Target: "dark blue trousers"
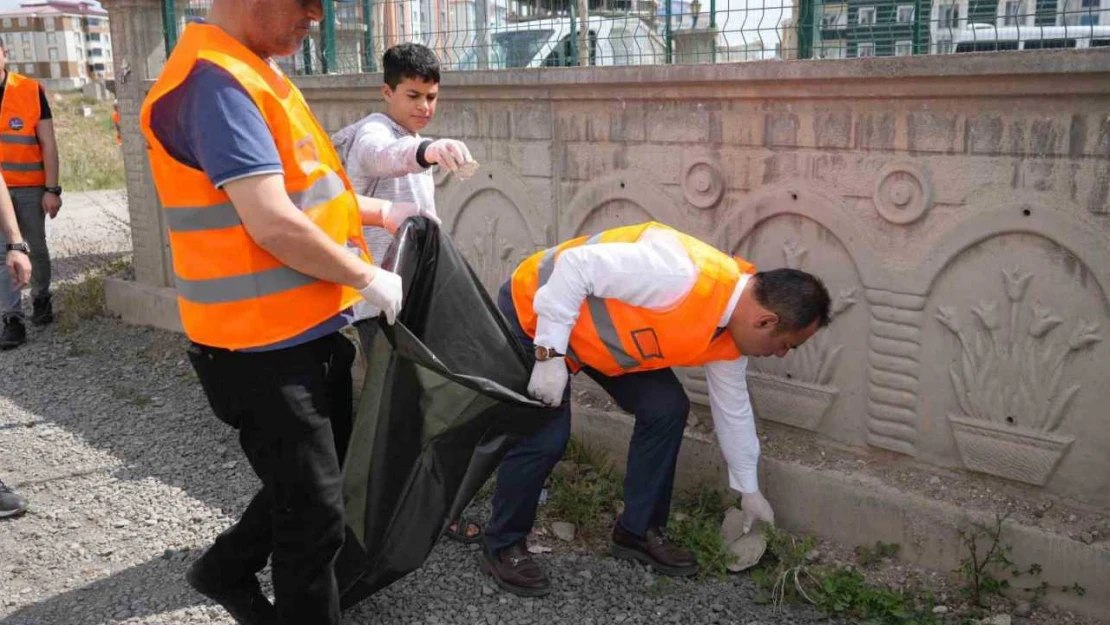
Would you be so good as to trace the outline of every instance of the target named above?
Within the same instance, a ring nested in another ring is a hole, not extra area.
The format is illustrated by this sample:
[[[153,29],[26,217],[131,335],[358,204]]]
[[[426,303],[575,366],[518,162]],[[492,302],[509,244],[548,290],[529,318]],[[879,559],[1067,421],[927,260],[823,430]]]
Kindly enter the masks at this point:
[[[624,483],[625,510],[619,522],[629,532],[642,537],[650,527],[665,527],[669,514],[676,464],[690,405],[684,389],[672,370],[666,369],[609,377],[587,367],[582,370],[593,379],[626,411],[635,415],[635,425],[630,445]],[[520,441],[505,457],[500,467],[492,503],[492,516],[484,531],[486,546],[491,554],[524,540],[532,529],[543,484],[565,451],[571,432],[570,390],[568,385],[558,415],[529,437]],[[533,342],[521,328],[512,302],[510,286],[507,282],[499,291],[498,306],[528,353],[533,352]]]

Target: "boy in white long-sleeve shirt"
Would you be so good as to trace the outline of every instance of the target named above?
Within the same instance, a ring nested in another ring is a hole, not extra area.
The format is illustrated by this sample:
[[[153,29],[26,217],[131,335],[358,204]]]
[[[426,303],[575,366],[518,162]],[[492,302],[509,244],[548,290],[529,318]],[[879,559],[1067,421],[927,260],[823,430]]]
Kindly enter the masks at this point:
[[[624,484],[625,510],[613,528],[612,549],[614,556],[642,561],[665,575],[691,575],[698,569],[692,554],[668,540],[665,533],[678,454],[690,403],[671,367],[704,365],[716,433],[728,466],[731,487],[741,493],[745,532],[757,521],[774,522],[773,510],[759,490],[757,475],[759,444],[746,384],[747,356],[783,356],[810,338],[829,321],[830,296],[821,281],[809,273],[788,269],[757,272],[754,266],[662,224],[650,222],[571,240],[525,259],[502,288],[497,302],[523,346],[536,356],[528,392],[561,413],[508,453],[499,470],[492,515],[485,531],[484,569],[503,588],[518,595],[539,596],[551,591],[544,571],[531,557],[526,546],[543,482],[562,455],[570,435],[569,372],[582,370],[601,385],[623,409],[636,416]]]
[[[383,77],[382,94],[386,104],[385,113],[374,113],[345,128],[331,138],[344,159],[345,168],[357,194],[398,203],[414,203],[426,214],[436,217],[432,166],[438,165],[453,173],[474,163],[467,147],[463,142],[447,138],[435,140],[422,137],[420,133],[434,118],[439,95],[440,69],[435,53],[425,46],[414,43],[402,43],[388,49],[383,56]],[[372,322],[380,313],[366,301],[355,306],[356,326],[364,350],[368,349],[378,326]],[[364,235],[373,258],[380,264],[393,238],[387,230],[377,227],[363,227]],[[471,522],[461,534],[457,522],[449,526],[448,535],[465,542],[478,540],[479,527]]]
[[[434,119],[439,94],[440,68],[434,53],[428,47],[414,43],[403,43],[389,48],[383,56],[383,79],[382,92],[386,105],[385,113],[374,113],[343,129],[332,138],[337,148],[344,157],[345,167],[356,193],[393,202],[412,202],[435,215],[434,186],[431,167],[437,165],[454,172],[474,161],[463,142],[447,138],[432,140],[418,134]],[[393,238],[384,229],[369,227],[363,230],[374,259],[381,259]]]

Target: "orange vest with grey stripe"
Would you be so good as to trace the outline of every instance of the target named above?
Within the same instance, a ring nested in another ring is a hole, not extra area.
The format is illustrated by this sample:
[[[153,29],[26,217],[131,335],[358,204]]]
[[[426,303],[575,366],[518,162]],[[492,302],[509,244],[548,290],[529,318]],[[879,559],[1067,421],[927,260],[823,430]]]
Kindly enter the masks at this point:
[[[590,237],[583,236],[537,253],[525,260],[512,274],[511,285],[514,307],[523,330],[530,336],[535,337],[538,318],[533,306],[535,294],[549,279],[560,254],[566,250],[583,245],[619,242],[636,242],[648,228],[661,228],[673,231],[698,269],[698,278],[686,297],[666,310],[656,310],[632,305],[616,300],[588,296],[582,305],[568,344],[568,364],[574,372],[586,365],[608,376],[680,366],[695,366],[718,360],[732,360],[742,356],[730,334],[717,328],[743,272],[755,274],[755,267],[746,261],[732,257],[697,239],[655,222],[648,223],[612,229]]]
[[[168,229],[180,312],[185,332],[196,343],[230,349],[243,349],[273,344],[292,337],[327,320],[359,300],[359,293],[350,288],[316,279],[288,267],[255,243],[247,232],[227,194],[213,185],[203,171],[185,165],[170,156],[151,131],[151,107],[185,80],[198,60],[210,61],[229,72],[256,103],[272,133],[283,166],[285,188],[294,204],[336,243],[347,246],[370,263],[362,233],[357,200],[331,142],[310,111],[300,91],[274,65],[267,63],[216,26],[195,23],[189,24],[141,109],[141,127],[147,142],[152,171]]]
[[[42,151],[37,135],[37,126],[41,117],[40,86],[35,80],[9,71],[0,111],[0,166],[5,183],[10,187],[45,186],[46,180]]]

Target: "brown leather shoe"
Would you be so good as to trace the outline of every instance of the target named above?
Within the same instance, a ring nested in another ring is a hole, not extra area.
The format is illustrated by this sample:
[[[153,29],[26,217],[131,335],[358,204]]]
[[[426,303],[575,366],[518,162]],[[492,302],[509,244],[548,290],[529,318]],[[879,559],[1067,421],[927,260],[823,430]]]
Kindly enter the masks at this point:
[[[501,550],[497,557],[491,557],[486,549],[482,549],[481,567],[484,572],[492,577],[501,588],[515,595],[526,597],[535,597],[544,596],[550,593],[550,583],[542,567],[535,561],[527,550],[525,540]]]
[[[613,529],[611,550],[614,558],[638,561],[648,565],[657,572],[665,575],[686,577],[695,574],[698,570],[698,565],[693,554],[667,539],[661,528],[648,529],[645,536],[641,538],[626,530],[618,521]]]

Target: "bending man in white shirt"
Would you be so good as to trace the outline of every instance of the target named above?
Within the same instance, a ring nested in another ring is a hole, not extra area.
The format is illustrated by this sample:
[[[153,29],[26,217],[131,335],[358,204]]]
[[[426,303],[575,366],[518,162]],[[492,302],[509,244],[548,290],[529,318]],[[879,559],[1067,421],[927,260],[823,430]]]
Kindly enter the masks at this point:
[[[525,349],[534,353],[536,361],[528,389],[531,394],[561,413],[507,454],[499,470],[491,518],[485,531],[482,567],[504,589],[522,596],[541,596],[550,592],[549,579],[527,550],[526,538],[531,530],[544,481],[563,454],[570,435],[569,373],[583,370],[636,419],[624,483],[625,510],[613,528],[612,551],[615,557],[642,561],[663,574],[686,576],[698,571],[694,555],[668,540],[664,530],[669,515],[676,463],[689,408],[689,400],[671,367],[704,365],[715,427],[729,470],[730,486],[741,493],[745,532],[757,521],[774,522],[773,510],[758,488],[757,469],[759,446],[746,383],[747,356],[783,356],[810,338],[829,321],[830,296],[821,281],[811,274],[786,268],[759,273],[747,262],[661,224],[650,222],[572,240],[527,258],[502,287],[497,302]]]

